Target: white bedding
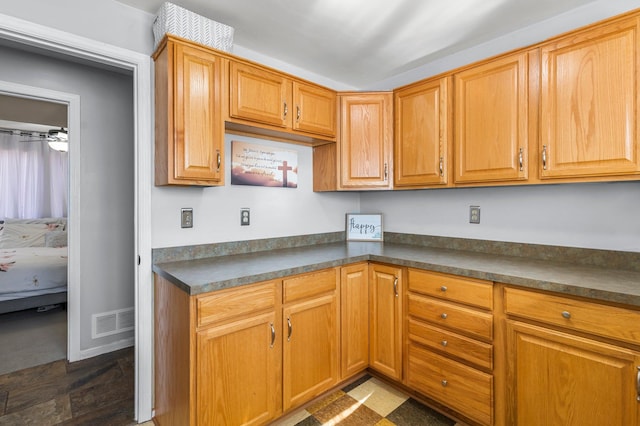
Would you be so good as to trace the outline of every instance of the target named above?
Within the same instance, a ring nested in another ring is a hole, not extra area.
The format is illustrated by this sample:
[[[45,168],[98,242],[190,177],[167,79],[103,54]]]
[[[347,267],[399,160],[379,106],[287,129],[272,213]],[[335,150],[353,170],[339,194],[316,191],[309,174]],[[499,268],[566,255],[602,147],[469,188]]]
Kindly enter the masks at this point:
[[[0,249],[0,301],[16,299],[35,295],[65,291],[67,287],[67,247],[25,247],[21,248]]]

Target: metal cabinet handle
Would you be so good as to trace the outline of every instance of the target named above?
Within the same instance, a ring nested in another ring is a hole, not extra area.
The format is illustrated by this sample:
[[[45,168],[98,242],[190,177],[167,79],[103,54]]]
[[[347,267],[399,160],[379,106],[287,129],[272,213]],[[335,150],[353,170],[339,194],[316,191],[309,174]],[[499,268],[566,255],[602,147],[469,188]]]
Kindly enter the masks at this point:
[[[296,114],[296,120],[299,121],[301,117],[301,108],[298,106],[296,106],[297,111]]]
[[[290,341],[292,333],[292,326],[291,321],[289,316],[287,319],[288,331],[288,333],[287,340]]]
[[[445,313],[443,313],[439,316],[443,319],[447,319],[448,315]]]
[[[399,297],[398,290],[397,285],[398,287],[398,277],[396,276],[394,280],[394,284],[393,285],[394,289],[394,293],[395,297]]]
[[[220,171],[221,165],[221,154],[219,150],[217,150],[217,170]]]
[[[518,157],[519,165],[519,170],[522,171],[523,171],[523,148],[519,148],[519,153]]]
[[[547,146],[545,145],[543,145],[542,154],[542,162],[543,170],[546,170],[547,168]]]
[[[442,346],[445,347],[448,345],[448,341],[446,340],[442,340],[441,343]]]
[[[276,337],[276,333],[275,328],[273,323],[270,323],[271,331],[271,342],[270,347],[273,348],[274,346],[275,341]]]
[[[636,385],[637,397],[637,401],[640,401],[640,366],[638,366],[637,369]]]
[[[439,172],[441,177],[444,176],[444,172],[443,157],[441,156],[439,160]]]
[[[446,292],[448,290],[447,286],[441,286],[440,290],[443,292]]]
[[[288,106],[286,102],[282,103],[284,104],[283,113],[283,119],[287,119],[286,118],[288,114]]]
[[[441,382],[442,386],[445,387],[448,385],[448,381],[443,379]]]
[[[388,165],[385,161],[384,166],[384,181],[387,181],[388,179]]]
[[[571,313],[567,311],[563,311],[561,314],[563,318],[568,319],[572,318],[571,317]]]

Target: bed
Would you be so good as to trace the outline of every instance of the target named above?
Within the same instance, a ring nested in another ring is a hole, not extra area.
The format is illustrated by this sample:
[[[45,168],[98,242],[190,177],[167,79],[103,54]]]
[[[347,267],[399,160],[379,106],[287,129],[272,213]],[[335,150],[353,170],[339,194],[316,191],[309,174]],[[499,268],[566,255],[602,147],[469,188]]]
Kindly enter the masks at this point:
[[[15,311],[34,308],[42,308],[63,303],[67,301],[67,269],[68,259],[66,229],[66,222],[59,218],[29,219],[28,220],[6,219],[0,222],[0,314]]]

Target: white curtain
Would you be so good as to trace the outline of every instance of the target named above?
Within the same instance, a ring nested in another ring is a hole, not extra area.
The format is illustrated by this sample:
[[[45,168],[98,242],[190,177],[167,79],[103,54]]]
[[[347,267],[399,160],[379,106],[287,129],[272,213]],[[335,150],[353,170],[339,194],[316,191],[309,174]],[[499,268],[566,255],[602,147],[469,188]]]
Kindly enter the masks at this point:
[[[67,217],[68,200],[68,153],[51,150],[46,141],[26,142],[22,141],[36,139],[31,137],[4,133],[0,133],[0,219],[7,218]]]

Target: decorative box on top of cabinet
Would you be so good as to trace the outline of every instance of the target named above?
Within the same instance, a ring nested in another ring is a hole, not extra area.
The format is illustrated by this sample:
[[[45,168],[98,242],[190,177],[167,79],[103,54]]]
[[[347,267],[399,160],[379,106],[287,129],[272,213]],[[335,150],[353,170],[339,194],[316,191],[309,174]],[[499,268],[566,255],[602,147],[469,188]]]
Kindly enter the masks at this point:
[[[211,49],[168,35],[154,55],[155,65],[155,185],[166,185],[215,186],[224,184],[224,118],[222,114],[222,88],[223,72],[226,59],[213,53]]]

